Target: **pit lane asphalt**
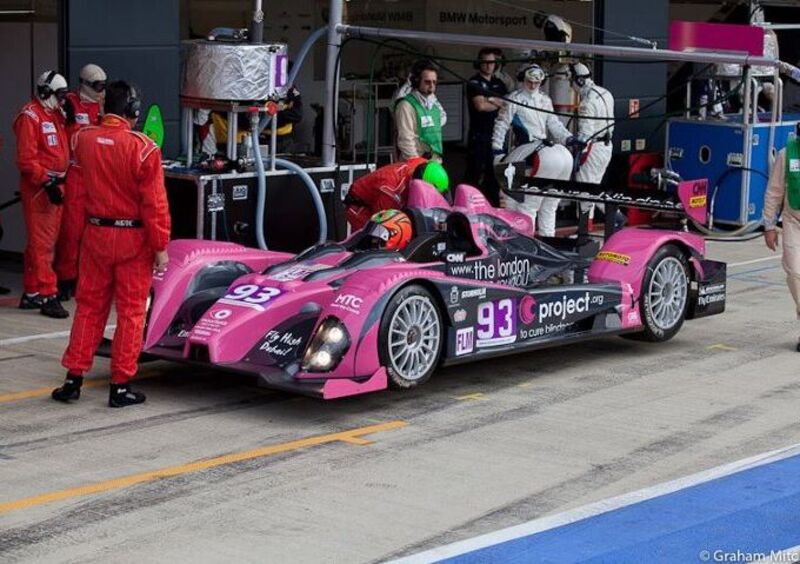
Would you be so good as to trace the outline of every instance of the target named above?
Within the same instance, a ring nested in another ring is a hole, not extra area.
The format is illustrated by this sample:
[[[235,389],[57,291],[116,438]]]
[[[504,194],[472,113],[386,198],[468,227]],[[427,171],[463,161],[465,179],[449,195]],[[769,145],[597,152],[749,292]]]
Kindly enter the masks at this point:
[[[149,395],[147,404],[115,411],[105,406],[107,361],[99,359],[91,376],[96,381],[73,406],[51,402],[46,392],[64,376],[58,361],[66,342],[62,335],[19,341],[21,337],[67,331],[70,321],[58,322],[8,307],[0,311],[0,560],[12,562],[132,562],[136,561],[367,562],[408,554],[642,488],[800,441],[800,355],[794,351],[798,328],[780,264],[757,240],[745,243],[709,243],[709,257],[739,265],[729,267],[727,312],[719,316],[688,322],[671,342],[655,345],[610,338],[438,371],[427,385],[408,393],[389,392],[326,402],[255,388],[247,379],[161,363],[144,365],[139,387]]]

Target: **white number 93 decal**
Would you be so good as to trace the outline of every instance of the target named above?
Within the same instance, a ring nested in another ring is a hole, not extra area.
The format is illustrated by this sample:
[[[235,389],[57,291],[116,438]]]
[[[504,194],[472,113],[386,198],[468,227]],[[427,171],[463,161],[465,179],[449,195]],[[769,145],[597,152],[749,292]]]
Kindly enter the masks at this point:
[[[250,305],[262,309],[260,306],[279,296],[283,292],[276,288],[251,284],[244,284],[233,288],[228,292],[220,302],[238,305]]]

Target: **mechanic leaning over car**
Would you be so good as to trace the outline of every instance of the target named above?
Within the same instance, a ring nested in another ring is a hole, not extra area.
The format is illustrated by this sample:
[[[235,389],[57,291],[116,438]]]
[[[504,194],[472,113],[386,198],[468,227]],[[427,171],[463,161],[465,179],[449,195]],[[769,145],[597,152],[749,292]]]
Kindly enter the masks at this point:
[[[96,350],[102,339],[112,300],[116,302],[117,322],[112,347],[109,407],[122,407],[145,402],[145,394],[131,390],[129,382],[135,375],[142,344],[146,307],[154,269],[160,274],[166,270],[168,259],[166,250],[170,233],[170,219],[159,150],[156,144],[144,134],[132,130],[142,110],[138,92],[124,80],[107,84],[103,119],[98,127],[85,127],[74,136],[72,144],[75,166],[80,167],[85,188],[84,211],[87,221],[81,240],[78,287],[76,295],[77,306],[67,349],[61,362],[68,371],[64,384],[52,392],[53,399],[64,402],[79,398],[84,374],[90,369]]]
[[[17,140],[16,162],[20,173],[20,192],[27,234],[27,242],[24,254],[24,291],[19,305],[19,309],[39,309],[42,315],[55,318],[66,318],[69,314],[60,303],[57,293],[57,278],[53,267],[55,251],[62,217],[63,192],[60,186],[64,181],[69,163],[67,134],[61,107],[67,95],[67,83],[65,78],[54,71],[46,71],[36,81],[36,96],[24,106],[16,117],[13,126]]]
[[[571,134],[554,113],[552,101],[540,88],[545,78],[545,71],[538,64],[529,64],[521,70],[519,78],[523,86],[507,96],[507,104],[500,110],[494,125],[492,144],[495,164],[503,160],[507,131],[514,125],[516,131],[522,134],[523,144],[513,152],[514,160],[531,157],[532,165],[530,174],[537,177],[568,180],[571,175],[573,158],[563,145],[554,145],[553,141],[566,145],[580,144],[579,139]],[[545,236],[555,236],[558,199],[538,196],[516,196],[522,201],[517,201],[511,196],[505,195],[505,204],[507,208],[525,213],[532,218],[538,232]],[[540,219],[537,223],[537,213]]]
[[[69,300],[74,293],[77,278],[78,254],[80,239],[86,220],[81,214],[83,208],[77,200],[81,197],[82,183],[79,168],[69,167],[64,188],[64,201],[61,227],[56,250],[55,271],[58,278],[59,298],[63,301]],[[68,92],[63,108],[66,118],[67,133],[70,140],[81,129],[89,125],[97,125],[100,119],[107,77],[105,71],[95,64],[86,64],[79,73],[80,86],[77,92]]]
[[[580,157],[579,168],[575,177],[575,181],[596,184],[600,184],[612,157],[612,139],[614,128],[614,98],[608,90],[596,84],[592,79],[591,70],[581,62],[571,65],[570,79],[572,87],[579,97],[579,103],[577,125],[577,136],[588,143]],[[580,201],[580,208],[583,213],[592,213],[595,204]]]
[[[413,64],[409,78],[412,89],[410,93],[398,100],[394,108],[397,136],[397,152],[399,160],[406,160],[416,157],[422,157],[441,162],[443,153],[442,130],[447,120],[446,112],[438,100],[435,93],[438,81],[438,71],[430,60],[419,60]]]
[[[494,123],[499,111],[505,104],[503,98],[508,92],[504,83],[494,74],[500,63],[501,52],[498,48],[484,47],[479,52],[474,66],[479,71],[467,81],[467,92],[469,116],[468,149],[468,159],[464,182],[479,189],[494,207],[499,207],[499,186],[494,173],[492,145],[492,138]]]
[[[797,318],[800,322],[800,139],[790,137],[785,148],[780,150],[772,167],[765,195],[763,211],[764,235],[766,246],[773,251],[777,250],[779,241],[777,224],[779,213],[783,226],[783,254],[782,263],[787,276],[787,284],[795,303]],[[800,337],[795,349],[800,353]]]
[[[353,230],[361,229],[374,214],[382,210],[404,208],[407,200],[407,189],[411,180],[415,178],[423,180],[431,184],[441,193],[446,195],[449,188],[449,180],[447,172],[440,163],[415,156],[409,160],[388,164],[358,179],[353,183],[344,200],[346,207],[346,217]]]

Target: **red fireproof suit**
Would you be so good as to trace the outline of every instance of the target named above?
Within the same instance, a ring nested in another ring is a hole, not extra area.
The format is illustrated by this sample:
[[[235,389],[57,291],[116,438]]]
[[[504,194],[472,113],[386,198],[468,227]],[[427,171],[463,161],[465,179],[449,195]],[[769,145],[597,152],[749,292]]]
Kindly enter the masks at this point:
[[[16,160],[20,173],[20,190],[27,235],[27,242],[24,254],[24,291],[31,294],[38,293],[44,296],[51,296],[57,293],[56,275],[53,269],[54,256],[62,215],[62,207],[51,203],[42,185],[53,175],[62,176],[66,173],[69,163],[67,135],[61,111],[48,109],[37,100],[33,100],[24,106],[15,119],[13,127],[17,138],[17,155]]]
[[[383,166],[375,171],[356,180],[352,185],[348,193],[346,215],[348,221],[354,230],[362,228],[369,220],[371,216],[379,211],[387,209],[400,209],[404,207],[406,202],[405,194],[416,167],[428,161],[423,158],[411,158],[411,159]]]
[[[77,306],[68,346],[61,363],[71,374],[81,375],[90,369],[95,351],[102,338],[112,300],[116,302],[117,324],[112,346],[111,381],[116,384],[125,384],[135,375],[142,344],[146,305],[151,284],[155,251],[164,251],[169,241],[170,219],[159,150],[155,143],[143,134],[132,131],[126,119],[109,113],[103,117],[100,126],[88,126],[77,133],[74,142],[75,167],[80,168],[85,189],[84,211],[87,222],[81,239],[78,286],[76,296]],[[101,222],[134,225],[130,227],[97,225]]]
[[[82,185],[80,169],[72,166],[67,175],[64,190],[64,200],[61,226],[56,250],[55,271],[59,280],[73,280],[77,278],[78,252],[81,234],[86,224],[86,219],[81,213],[83,208],[79,200],[82,196]],[[71,92],[66,96],[73,105],[75,113],[75,122],[67,125],[67,131],[70,142],[78,131],[88,125],[97,125],[99,121],[100,103],[83,100],[78,93]]]

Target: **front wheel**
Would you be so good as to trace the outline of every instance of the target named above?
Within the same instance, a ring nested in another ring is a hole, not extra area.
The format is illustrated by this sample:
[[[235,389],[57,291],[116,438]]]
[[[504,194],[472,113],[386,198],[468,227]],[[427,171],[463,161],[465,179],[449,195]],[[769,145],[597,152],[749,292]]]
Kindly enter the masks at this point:
[[[631,338],[653,342],[662,342],[671,339],[680,329],[686,316],[688,306],[690,274],[687,258],[684,252],[674,245],[665,245],[656,252],[648,263],[640,294],[640,312],[644,326],[644,332],[628,335]]]
[[[379,336],[379,353],[381,362],[387,369],[390,387],[397,389],[407,389],[415,387],[429,379],[438,364],[443,342],[443,326],[441,313],[431,293],[420,285],[410,285],[397,292],[391,299],[382,317]]]

